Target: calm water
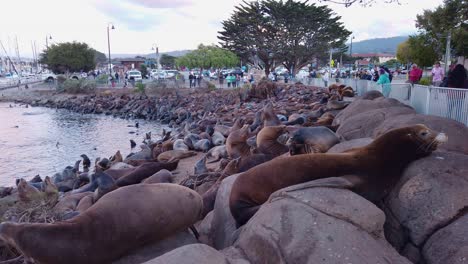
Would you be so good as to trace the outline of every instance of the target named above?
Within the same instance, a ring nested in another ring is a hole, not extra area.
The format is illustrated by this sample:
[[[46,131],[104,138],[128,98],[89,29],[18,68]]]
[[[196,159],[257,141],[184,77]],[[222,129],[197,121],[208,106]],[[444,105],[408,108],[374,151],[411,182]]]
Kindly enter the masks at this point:
[[[91,161],[98,157],[109,157],[119,149],[124,157],[131,152],[129,140],[132,139],[138,144],[144,139],[145,133],[151,131],[154,138],[160,136],[163,126],[156,123],[139,120],[140,128],[128,127],[128,125],[134,125],[135,121],[122,119],[99,115],[83,115],[64,110],[58,110],[39,107],[28,108],[17,106],[10,108],[8,103],[0,103],[0,185],[12,186],[17,178],[31,178],[38,174],[43,177],[52,175],[69,165],[73,165],[75,161],[81,159],[80,154],[87,154]],[[128,132],[137,132],[132,134]],[[140,148],[136,146],[135,150]]]

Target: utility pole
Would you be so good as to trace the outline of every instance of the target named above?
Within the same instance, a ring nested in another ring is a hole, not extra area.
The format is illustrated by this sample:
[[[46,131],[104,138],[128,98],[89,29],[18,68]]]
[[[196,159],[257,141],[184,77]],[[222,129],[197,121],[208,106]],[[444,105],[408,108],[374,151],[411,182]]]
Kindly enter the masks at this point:
[[[446,47],[445,60],[444,73],[447,74],[448,70],[448,64],[450,60],[451,55],[450,51],[451,41],[451,33],[449,29],[447,38]]]

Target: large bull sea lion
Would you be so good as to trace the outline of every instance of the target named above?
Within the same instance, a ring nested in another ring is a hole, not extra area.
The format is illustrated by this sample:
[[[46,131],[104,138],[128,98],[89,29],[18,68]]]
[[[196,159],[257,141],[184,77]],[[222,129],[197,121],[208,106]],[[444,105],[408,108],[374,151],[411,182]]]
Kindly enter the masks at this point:
[[[110,263],[128,253],[147,244],[161,240],[187,228],[200,219],[203,204],[200,196],[195,192],[185,187],[173,184],[141,184],[120,188],[104,196],[92,206],[77,216],[67,221],[51,223],[25,223],[21,224],[6,222],[0,224],[0,238],[13,246],[24,255],[26,260],[33,260],[40,263],[57,264],[67,263],[72,264],[95,264]]]
[[[135,169],[134,171],[120,178],[116,181],[116,185],[120,187],[139,183],[145,179],[151,176],[161,170],[166,169],[172,171],[176,169],[178,164],[179,160],[177,160],[167,163],[159,162],[155,162],[143,164]]]
[[[404,168],[412,161],[426,156],[436,149],[439,144],[446,141],[446,134],[440,134],[428,128],[424,125],[416,125],[392,130],[375,139],[372,143],[364,147],[352,149],[345,153],[333,154],[308,154],[277,158],[257,166],[240,175],[233,184],[229,203],[231,212],[238,225],[243,225],[249,220],[273,192],[286,187],[318,179],[341,176],[351,182],[353,186],[352,190],[369,200],[375,202],[381,199],[398,181]]]

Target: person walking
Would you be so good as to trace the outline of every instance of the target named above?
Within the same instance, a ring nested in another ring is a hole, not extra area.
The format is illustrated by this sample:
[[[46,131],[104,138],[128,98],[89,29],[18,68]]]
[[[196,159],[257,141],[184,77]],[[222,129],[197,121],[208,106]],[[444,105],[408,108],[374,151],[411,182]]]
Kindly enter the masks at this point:
[[[328,86],[329,76],[328,70],[325,70],[325,71],[322,76],[322,79],[324,83],[324,85],[327,89]]]
[[[193,72],[190,72],[189,75],[189,85],[191,89],[192,87],[193,85],[194,87],[194,79],[195,75],[194,77]]]
[[[434,67],[431,72],[432,74],[432,85],[436,87],[440,87],[443,79],[444,77],[444,70],[440,67],[440,63],[438,62],[436,62]]]
[[[454,119],[459,122],[463,123],[464,120],[462,116],[463,112],[466,113],[463,109],[465,95],[468,91],[456,90],[449,89],[447,93],[448,105],[447,118],[452,118],[452,114],[454,111]],[[467,69],[461,64],[457,64],[448,74],[448,88],[468,89]]]
[[[391,91],[391,87],[390,80],[388,76],[388,72],[387,74],[384,69],[381,68],[379,71],[379,79],[377,80],[377,84],[381,84],[382,86],[382,93],[384,96],[385,97],[389,97],[389,95]]]
[[[422,76],[422,70],[416,66],[418,65],[413,63],[411,71],[409,73],[409,81],[412,85],[417,84],[420,80]]]

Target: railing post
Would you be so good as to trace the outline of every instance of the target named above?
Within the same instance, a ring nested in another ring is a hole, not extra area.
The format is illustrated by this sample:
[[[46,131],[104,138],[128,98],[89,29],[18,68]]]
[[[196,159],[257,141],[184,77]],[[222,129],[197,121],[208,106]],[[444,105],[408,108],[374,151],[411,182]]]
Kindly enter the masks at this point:
[[[425,113],[423,114],[429,114],[430,101],[430,97],[432,88],[429,85],[427,90],[428,92],[426,94],[426,100]]]

